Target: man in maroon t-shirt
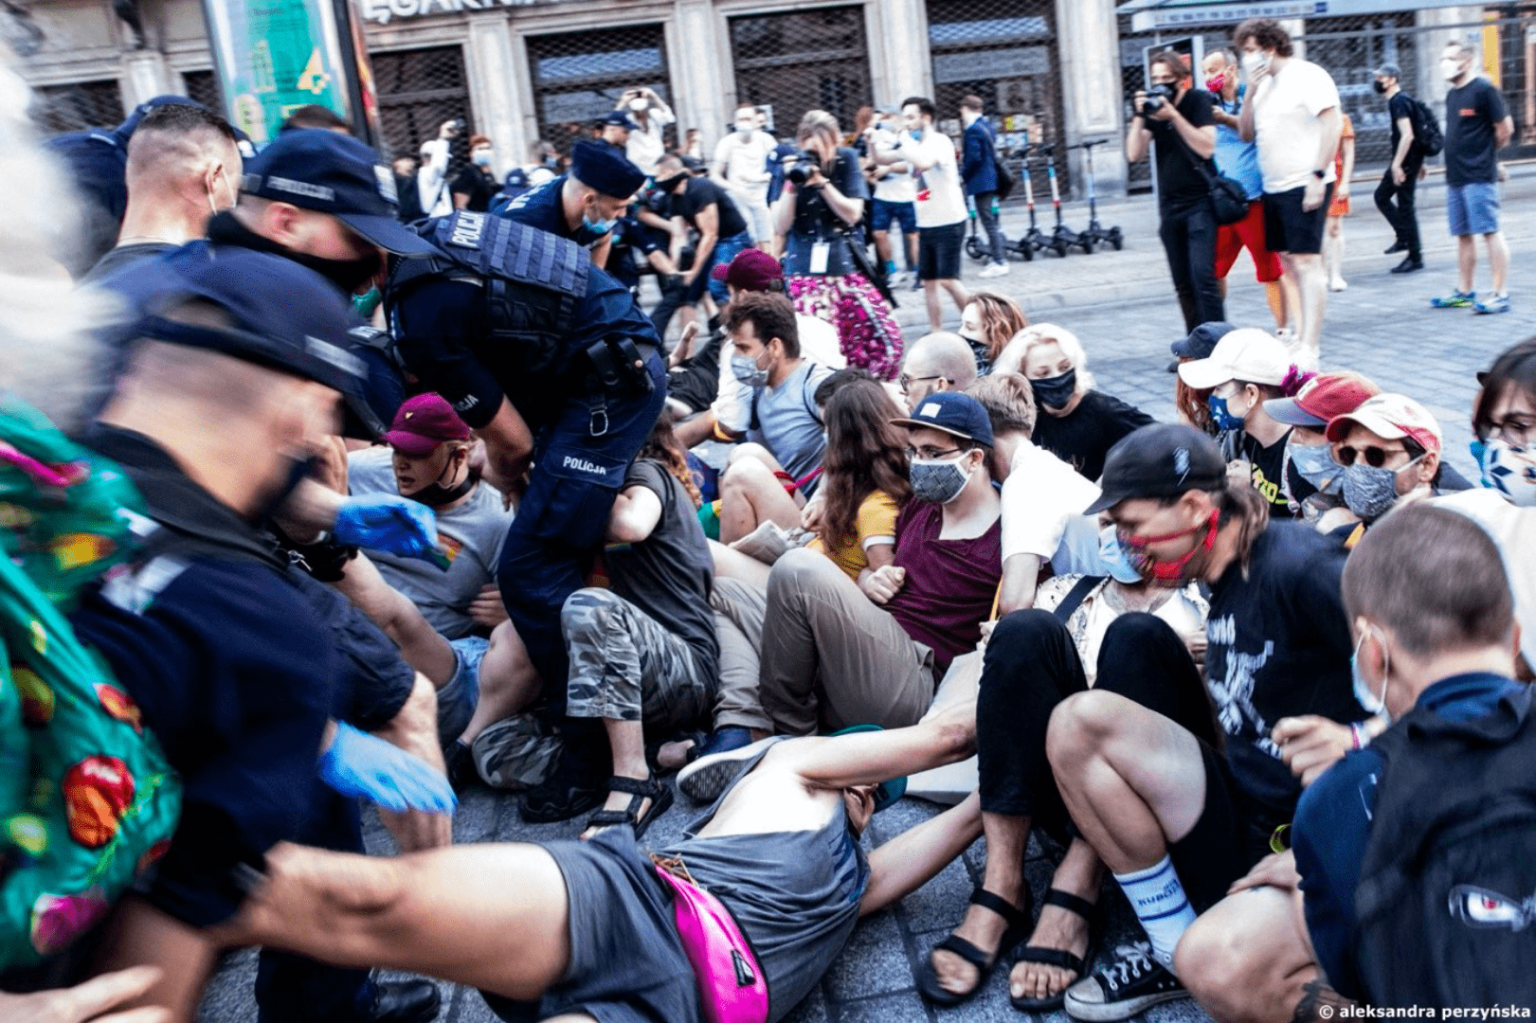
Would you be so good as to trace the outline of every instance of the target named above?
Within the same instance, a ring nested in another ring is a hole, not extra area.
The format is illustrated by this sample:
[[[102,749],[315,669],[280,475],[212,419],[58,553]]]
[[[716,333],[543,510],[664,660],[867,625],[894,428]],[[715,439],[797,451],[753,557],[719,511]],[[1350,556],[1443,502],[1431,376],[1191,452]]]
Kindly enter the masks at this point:
[[[779,559],[770,574],[764,622],[760,698],[777,734],[803,735],[871,722],[888,728],[914,725],[929,708],[937,683],[955,656],[974,648],[1001,579],[999,498],[987,468],[993,437],[986,412],[973,398],[957,392],[938,392],[921,401],[910,418],[894,421],[908,428],[914,499],[897,519],[894,564],[862,573],[857,585],[823,553],[798,548]]]

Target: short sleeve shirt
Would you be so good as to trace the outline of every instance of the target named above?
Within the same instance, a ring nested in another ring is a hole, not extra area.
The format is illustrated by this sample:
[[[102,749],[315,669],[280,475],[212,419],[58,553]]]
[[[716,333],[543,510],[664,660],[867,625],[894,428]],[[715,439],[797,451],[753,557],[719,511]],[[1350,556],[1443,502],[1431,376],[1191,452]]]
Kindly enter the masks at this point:
[[[895,543],[896,523],[900,510],[893,496],[876,489],[866,496],[858,509],[855,522],[855,533],[847,545],[828,548],[820,537],[811,545],[816,549],[822,550],[856,583],[861,572],[869,567],[867,552],[872,546]]]
[[[1401,140],[1402,133],[1399,125],[1400,121],[1406,119],[1413,125],[1414,104],[1412,99],[1404,92],[1400,91],[1388,101],[1388,114],[1391,124],[1390,146],[1394,157]]]
[[[1263,194],[1263,180],[1259,165],[1256,141],[1243,141],[1240,130],[1217,122],[1216,127],[1217,138],[1215,162],[1220,173],[1241,183],[1250,201],[1258,199]],[[1215,103],[1226,113],[1235,117],[1240,115],[1245,96],[1246,85],[1241,85],[1234,103],[1227,103],[1218,99]]]
[[[1321,166],[1316,162],[1324,129],[1318,115],[1341,104],[1335,83],[1327,71],[1315,64],[1292,56],[1280,71],[1272,74],[1248,101],[1257,103],[1254,114],[1255,133],[1265,193],[1276,194],[1303,187],[1313,180],[1314,170],[1325,170],[1325,181],[1335,181],[1335,175],[1331,161]]]
[[[916,193],[916,183],[910,168],[900,171],[888,170],[887,174],[874,183],[874,198],[881,201],[896,203],[910,203],[915,201]],[[886,149],[894,145],[898,140],[895,134],[885,130],[876,132],[875,143],[876,149]]]
[[[498,190],[498,184],[474,165],[464,169],[451,183],[450,193],[456,195],[462,194],[470,196],[465,209],[474,212],[487,212],[491,201]]]
[[[370,550],[369,555],[386,581],[408,598],[422,613],[434,630],[450,640],[468,636],[476,625],[467,611],[471,602],[493,579],[503,543],[514,514],[504,508],[500,494],[491,485],[480,483],[462,505],[436,512],[439,541],[451,563],[446,572],[430,562]],[[388,448],[372,448],[351,453],[348,458],[349,491],[354,495],[398,493]]]
[[[718,237],[722,239],[731,238],[741,234],[747,230],[746,222],[733,201],[720,185],[707,179],[694,177],[688,180],[682,193],[672,197],[671,209],[674,216],[680,216],[697,230],[699,212],[711,205],[715,205],[718,224]]]
[[[797,186],[794,192],[795,212],[783,261],[786,274],[810,274],[814,246],[819,242],[826,242],[855,229],[851,227],[828,208],[819,189],[806,189]],[[868,185],[864,178],[857,154],[851,148],[841,147],[827,180],[848,199],[866,200],[869,196]],[[858,269],[850,257],[847,245],[834,242],[828,250],[827,276],[839,276],[854,272]]]
[[[936,228],[964,222],[968,214],[953,141],[946,134],[931,128],[921,142],[908,135],[903,141],[899,153],[920,159],[922,163],[933,163],[927,170],[917,171],[916,213],[919,228]]]
[[[766,447],[793,478],[801,479],[820,467],[825,448],[824,424],[818,417],[814,401],[815,390],[833,371],[803,359],[801,363],[778,387],[763,386],[754,396],[755,426],[749,429],[749,439]]]
[[[1054,454],[1091,481],[1097,481],[1101,475],[1108,450],[1123,437],[1136,429],[1153,421],[1146,413],[1120,400],[1097,391],[1089,391],[1070,414],[1064,417],[1056,417],[1043,412],[1038,416],[1033,439],[1037,446]]]
[[[942,676],[956,656],[974,649],[980,638],[980,623],[989,616],[1001,579],[1001,518],[979,537],[964,539],[940,539],[943,526],[942,505],[913,499],[898,517],[894,564],[906,570],[904,587],[884,606],[912,639],[933,649],[938,676]]]
[[[1053,454],[1030,444],[1023,444],[1017,451],[1002,489],[1002,526],[1001,555],[1004,563],[1015,554],[1034,554],[1044,562],[1054,559],[1070,527],[1100,495],[1100,488]],[[1096,548],[1098,531],[1096,525],[1092,529]]]
[[[1459,88],[1452,89],[1447,93],[1444,155],[1447,184],[1454,186],[1497,182],[1497,162],[1495,156],[1498,146],[1495,128],[1509,115],[1503,96],[1487,79],[1479,77]]]
[[[1105,593],[1111,582],[1106,579],[1090,590],[1065,624],[1079,654],[1088,687],[1095,685],[1098,655],[1109,626],[1124,612],[1116,607]],[[1166,622],[1186,644],[1191,638],[1203,636],[1209,605],[1200,594],[1198,584],[1192,583],[1171,593],[1166,600],[1150,613]],[[1033,606],[1046,611],[1054,611],[1083,578],[1080,574],[1056,575],[1040,585]]]

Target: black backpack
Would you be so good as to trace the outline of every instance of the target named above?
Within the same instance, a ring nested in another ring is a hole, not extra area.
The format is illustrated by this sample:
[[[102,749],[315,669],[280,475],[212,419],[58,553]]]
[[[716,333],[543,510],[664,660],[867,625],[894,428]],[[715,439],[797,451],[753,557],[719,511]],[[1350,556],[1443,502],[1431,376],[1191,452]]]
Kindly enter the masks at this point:
[[[1380,1007],[1536,1006],[1536,807],[1536,728],[1531,719],[1531,690],[1503,699],[1492,715],[1471,721],[1451,721],[1418,707],[1371,744],[1385,760],[1355,905],[1357,918],[1356,963],[1366,1003]]]
[[[1436,115],[1426,103],[1414,97],[1410,97],[1413,108],[1411,121],[1414,133],[1414,144],[1424,156],[1432,157],[1441,154],[1444,144],[1444,137]]]

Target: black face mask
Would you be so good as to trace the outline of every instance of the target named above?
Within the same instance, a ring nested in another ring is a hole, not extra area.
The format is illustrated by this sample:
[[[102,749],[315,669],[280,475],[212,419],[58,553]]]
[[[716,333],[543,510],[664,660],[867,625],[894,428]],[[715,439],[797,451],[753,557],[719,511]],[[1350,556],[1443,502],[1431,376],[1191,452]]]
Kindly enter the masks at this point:
[[[1068,403],[1075,392],[1076,384],[1075,368],[1059,376],[1040,379],[1030,379],[1030,384],[1037,403],[1054,408],[1064,408]]]
[[[406,496],[410,499],[434,508],[443,507],[463,497],[473,489],[479,481],[479,473],[471,469],[461,483],[453,487],[445,487],[441,485],[442,475],[452,475],[454,464],[451,459],[449,464],[434,482]]]
[[[690,176],[685,171],[669,178],[656,181],[656,187],[668,193],[671,193]]]
[[[1386,83],[1380,80],[1375,80],[1373,84],[1374,91],[1379,94],[1383,94],[1387,91],[1387,87]]]
[[[207,237],[214,243],[235,245],[281,256],[313,270],[330,280],[348,296],[354,294],[380,271],[383,265],[377,253],[353,260],[333,260],[291,250],[250,230],[230,211],[225,210],[210,218]]]

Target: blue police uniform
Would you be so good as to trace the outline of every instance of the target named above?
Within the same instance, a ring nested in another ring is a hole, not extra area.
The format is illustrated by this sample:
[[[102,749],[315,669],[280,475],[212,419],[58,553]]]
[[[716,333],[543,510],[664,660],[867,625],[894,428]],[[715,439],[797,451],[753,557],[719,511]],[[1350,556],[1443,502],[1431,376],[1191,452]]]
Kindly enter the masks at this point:
[[[631,208],[618,222],[612,232],[612,242],[605,270],[634,294],[638,288],[641,274],[636,252],[641,260],[647,262],[650,254],[665,249],[667,236],[640,222]]]
[[[562,709],[567,660],[558,616],[566,598],[583,585],[584,576],[603,544],[612,503],[636,454],[657,421],[665,399],[665,369],[658,352],[657,335],[624,286],[591,263],[586,253],[570,242],[508,220],[459,212],[430,228],[444,259],[400,261],[392,273],[388,297],[389,315],[402,359],[427,387],[443,395],[473,429],[487,426],[506,398],[527,423],[535,438],[533,474],[503,547],[496,578],[510,617],[545,681],[553,704]],[[644,369],[627,375],[603,367],[640,358]]]
[[[541,185],[527,190],[512,200],[499,215],[516,222],[572,241],[584,248],[592,249],[608,235],[594,231],[582,224],[574,230],[569,228],[564,216],[561,192],[568,176],[563,175]]]

